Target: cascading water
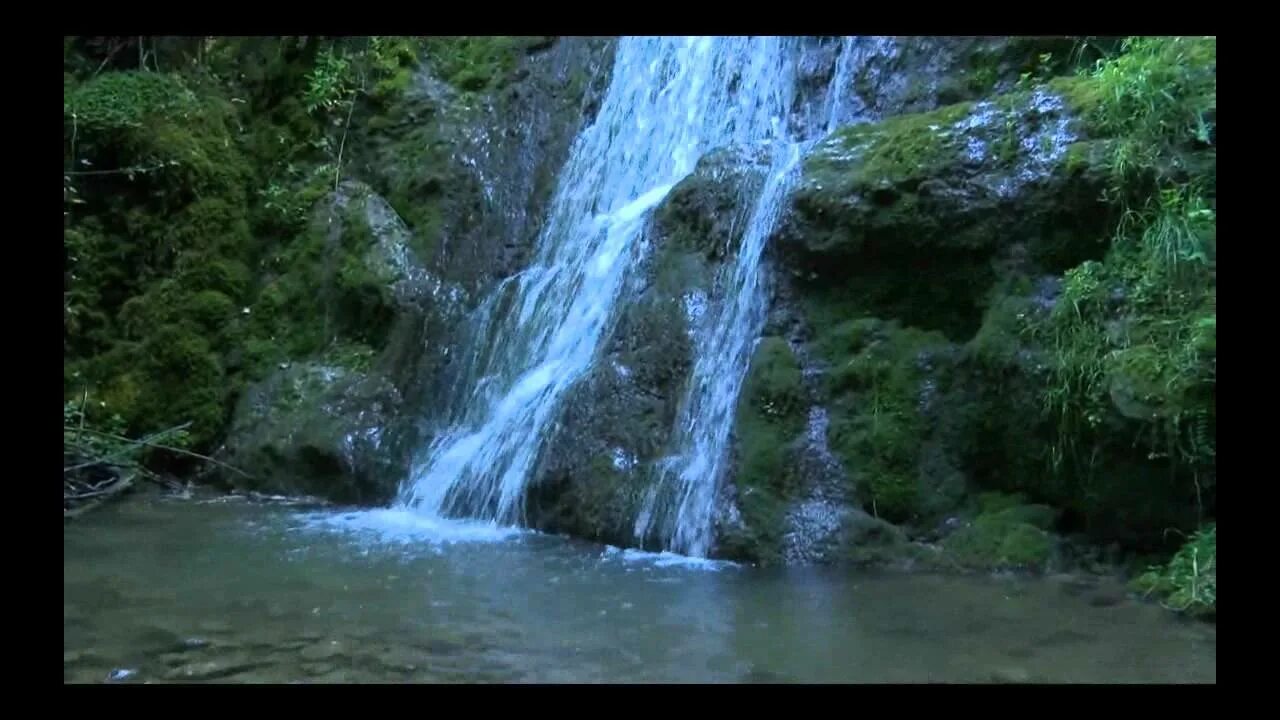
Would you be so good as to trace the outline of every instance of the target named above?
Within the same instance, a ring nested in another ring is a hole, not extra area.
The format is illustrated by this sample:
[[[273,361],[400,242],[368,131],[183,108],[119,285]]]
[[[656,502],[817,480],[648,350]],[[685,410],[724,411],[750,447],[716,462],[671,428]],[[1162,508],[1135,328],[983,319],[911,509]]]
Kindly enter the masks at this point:
[[[694,346],[696,359],[687,392],[678,415],[673,435],[675,451],[658,466],[658,480],[648,493],[635,523],[635,537],[642,542],[655,535],[664,548],[688,555],[705,556],[711,548],[717,490],[724,473],[737,402],[754,346],[765,320],[766,298],[760,263],[762,251],[781,214],[786,196],[797,178],[802,148],[818,138],[794,138],[784,134],[774,139],[769,170],[744,230],[735,263],[724,268],[715,283],[724,289],[725,299],[702,326]],[[843,89],[850,71],[851,38],[843,39],[825,104],[823,134],[833,131],[841,118]],[[784,118],[791,114],[792,91],[773,95],[782,101],[772,112]],[[795,82],[790,64],[776,81]]]
[[[752,145],[783,138],[794,84],[789,55],[794,40],[783,38],[661,38],[625,38],[619,41],[611,83],[594,123],[578,136],[559,182],[533,264],[496,292],[514,292],[514,298],[490,298],[477,321],[493,327],[490,346],[472,353],[465,400],[456,404],[452,425],[433,442],[401,491],[401,503],[441,515],[471,517],[505,524],[518,523],[525,484],[561,397],[592,363],[628,271],[642,258],[642,234],[647,214],[708,150],[727,145]],[[738,315],[753,316],[754,297],[754,270],[760,249],[743,248],[749,293],[735,292],[734,309],[723,320],[731,325],[699,351],[699,366],[719,361],[701,359],[731,355],[736,366],[742,354]],[[694,425],[720,424],[714,411],[695,402],[688,403]],[[741,380],[741,372],[732,386],[710,392],[716,408]],[[722,443],[711,443],[706,471],[716,469]],[[786,183],[776,178],[764,194],[781,196]],[[788,145],[783,157],[794,165],[795,148]],[[700,470],[694,453],[685,476]],[[764,228],[771,218],[762,216],[752,225]],[[685,543],[694,553],[703,546]]]
[[[785,141],[775,151],[763,189],[744,230],[736,262],[728,267],[716,284],[727,288],[727,296],[717,311],[703,324],[694,344],[695,360],[688,392],[678,415],[673,435],[676,452],[660,464],[658,480],[649,491],[635,527],[636,538],[643,541],[655,528],[665,548],[684,554],[703,556],[710,550],[716,487],[723,471],[736,403],[753,347],[763,321],[765,307],[759,260],[765,242],[776,221],[799,160],[799,145]]]

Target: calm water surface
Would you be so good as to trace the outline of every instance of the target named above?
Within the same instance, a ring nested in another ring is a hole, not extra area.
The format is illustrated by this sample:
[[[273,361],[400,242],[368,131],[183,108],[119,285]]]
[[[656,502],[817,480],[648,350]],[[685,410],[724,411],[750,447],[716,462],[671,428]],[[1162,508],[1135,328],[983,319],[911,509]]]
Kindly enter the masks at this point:
[[[762,569],[629,552],[535,534],[436,522],[392,510],[346,512],[261,504],[139,498],[94,511],[64,529],[64,680],[68,682],[872,682],[1216,682],[1216,627],[1179,620],[1157,606],[1132,600],[1113,582],[1094,579],[1007,579]]]

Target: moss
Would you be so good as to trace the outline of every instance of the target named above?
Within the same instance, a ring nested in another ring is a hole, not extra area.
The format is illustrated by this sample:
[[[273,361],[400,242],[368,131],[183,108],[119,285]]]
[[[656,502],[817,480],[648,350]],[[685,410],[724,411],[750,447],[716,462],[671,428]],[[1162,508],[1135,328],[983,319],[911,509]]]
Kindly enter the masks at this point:
[[[509,81],[517,63],[522,44],[518,38],[502,36],[462,36],[458,37],[434,37],[426,40],[426,56],[436,74],[443,80],[463,91],[476,92],[499,88]]]
[[[141,128],[145,119],[153,115],[170,115],[192,110],[197,104],[197,99],[178,75],[136,71],[103,73],[67,92],[64,84],[64,115],[68,121],[67,132],[110,132]]]
[[[830,363],[827,382],[833,418],[829,431],[830,445],[857,477],[855,489],[862,504],[879,516],[896,523],[919,518],[931,489],[921,485],[920,457],[927,433],[921,397],[931,374],[932,357],[948,345],[943,335],[868,318],[854,318],[833,326],[816,339],[815,345]]]
[[[860,165],[855,182],[896,182],[906,178],[928,175],[952,160],[958,149],[952,127],[971,113],[974,103],[966,102],[948,106],[932,112],[894,116],[880,123],[855,125],[838,130],[828,142],[829,152],[816,155],[806,161],[806,171],[817,175],[833,166],[826,158],[833,154],[859,153]]]
[[[380,149],[374,162],[382,164],[383,168],[372,175],[378,182],[375,187],[413,232],[416,254],[424,259],[435,257],[443,224],[444,210],[448,197],[462,189],[454,187],[457,180],[452,176],[448,145],[435,124],[425,124],[412,130],[407,135]]]
[[[804,408],[799,364],[786,341],[778,337],[764,337],[757,346],[740,396],[735,423],[736,472],[735,481],[738,491],[738,507],[746,528],[745,535],[724,539],[722,552],[768,564],[779,560],[787,506],[798,480],[793,474],[788,461],[791,448],[803,429]]]
[[[752,158],[733,151],[721,150],[701,159],[695,172],[676,185],[657,210],[655,223],[667,237],[667,244],[681,250],[699,253],[711,260],[720,260],[734,252],[736,243],[740,240],[744,195],[749,195],[762,179]]]
[[[213,290],[204,290],[193,295],[191,299],[188,312],[191,320],[202,327],[213,336],[217,336],[229,322],[236,318],[237,309],[234,302],[224,294]]]
[[[370,363],[369,348],[384,343],[390,323],[390,295],[385,274],[364,262],[371,238],[358,227],[343,247],[330,247],[326,230],[308,224],[317,201],[332,190],[334,167],[324,162],[337,141],[302,104],[317,52],[331,41],[307,39],[226,38],[203,42],[200,62],[178,72],[92,72],[101,62],[73,62],[64,90],[66,166],[75,168],[64,182],[67,192],[65,374],[69,391],[83,384],[112,398],[137,435],[160,429],[158,423],[193,421],[193,438],[207,449],[221,436],[229,404],[246,383],[266,376],[285,361],[309,357],[328,347],[360,368]],[[405,87],[409,71],[416,63],[416,39],[363,39],[376,101],[385,101]],[[416,205],[416,186],[408,184],[402,199]]]
[[[333,347],[324,353],[321,360],[324,364],[338,366],[352,372],[366,372],[371,368],[376,352],[374,348],[368,345],[356,342],[344,342]]]
[[[232,299],[241,299],[247,296],[251,278],[250,270],[242,262],[232,259],[194,255],[179,258],[179,279],[182,285],[193,290],[207,290],[216,291]]]
[[[132,428],[169,428],[188,422],[191,440],[196,447],[207,448],[222,431],[229,413],[225,397],[226,381],[220,362],[205,339],[184,326],[166,325],[156,330],[139,347],[138,369],[142,378],[142,388],[133,407],[120,409]]]
[[[984,496],[983,510],[971,523],[946,538],[944,546],[963,566],[986,569],[1008,568],[1043,569],[1049,561],[1052,550],[1052,538],[1046,530],[1052,525],[1054,512],[1048,507],[1020,505],[1018,497]]]

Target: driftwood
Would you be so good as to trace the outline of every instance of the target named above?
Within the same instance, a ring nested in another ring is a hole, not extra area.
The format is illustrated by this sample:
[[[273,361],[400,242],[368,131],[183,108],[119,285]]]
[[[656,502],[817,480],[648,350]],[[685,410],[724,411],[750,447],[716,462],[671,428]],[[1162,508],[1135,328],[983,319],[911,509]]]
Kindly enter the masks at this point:
[[[71,507],[67,507],[67,497],[64,490],[64,520],[74,518],[99,506],[111,498],[132,486],[136,474],[129,474],[110,484],[106,489],[84,493],[75,496]]]
[[[132,488],[137,480],[142,479],[173,489],[175,482],[159,477],[135,461],[136,454],[144,447],[154,448],[206,461],[247,477],[252,477],[239,469],[208,456],[157,442],[188,427],[188,423],[137,439],[133,439],[84,427],[82,422],[78,427],[64,427],[64,520],[75,518],[99,506]],[[81,442],[84,434],[113,440],[119,446],[107,453]]]

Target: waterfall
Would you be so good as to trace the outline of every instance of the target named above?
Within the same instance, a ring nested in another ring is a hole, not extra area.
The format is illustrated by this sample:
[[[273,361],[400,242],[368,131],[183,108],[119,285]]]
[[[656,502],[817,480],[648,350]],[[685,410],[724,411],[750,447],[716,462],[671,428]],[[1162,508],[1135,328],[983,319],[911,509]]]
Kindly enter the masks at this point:
[[[733,293],[710,336],[700,338],[693,390],[682,417],[693,427],[680,436],[693,438],[674,462],[691,503],[701,508],[718,477],[727,429],[724,407],[739,385],[760,310],[757,271],[759,252],[797,164],[798,148],[785,135],[794,89],[793,57],[796,40],[789,38],[624,38],[618,43],[610,86],[594,122],[580,133],[562,170],[532,265],[494,291],[512,294],[484,302],[471,337],[485,345],[468,350],[461,401],[454,402],[448,428],[427,447],[401,490],[400,503],[434,514],[517,525],[529,473],[565,393],[590,366],[613,315],[626,276],[644,257],[643,229],[649,213],[710,149],[728,145],[775,145],[773,166],[733,273]],[[675,544],[697,554],[706,543],[682,540]],[[730,367],[724,379],[714,373]]]
[[[664,548],[688,555],[705,556],[711,549],[717,491],[727,463],[738,398],[767,311],[766,292],[760,261],[766,240],[775,228],[788,193],[798,176],[802,149],[821,137],[796,138],[785,135],[775,138],[769,169],[762,190],[755,199],[735,261],[722,269],[715,286],[724,288],[724,297],[708,322],[702,324],[694,346],[695,360],[690,382],[673,431],[674,452],[659,465],[657,481],[649,490],[635,524],[635,536],[640,543],[653,536]],[[826,96],[824,123],[819,131],[824,135],[835,129],[841,117],[843,89],[848,82],[854,45],[849,38],[843,40]],[[772,112],[785,118],[791,114],[791,92],[770,95],[783,100]],[[793,81],[788,72],[772,81]]]

